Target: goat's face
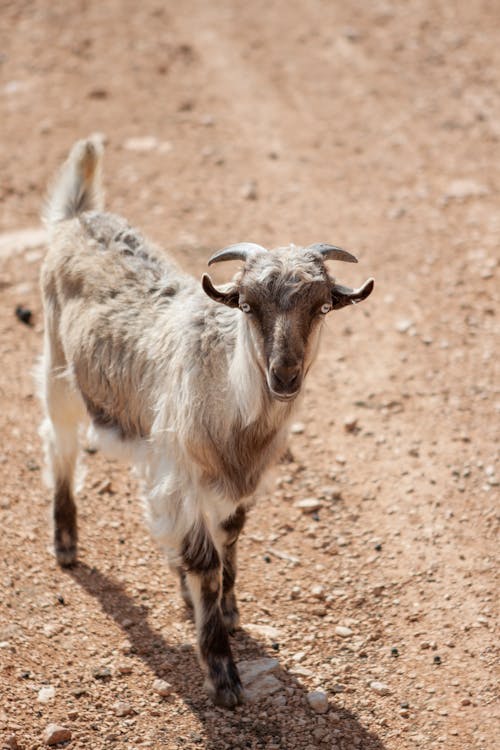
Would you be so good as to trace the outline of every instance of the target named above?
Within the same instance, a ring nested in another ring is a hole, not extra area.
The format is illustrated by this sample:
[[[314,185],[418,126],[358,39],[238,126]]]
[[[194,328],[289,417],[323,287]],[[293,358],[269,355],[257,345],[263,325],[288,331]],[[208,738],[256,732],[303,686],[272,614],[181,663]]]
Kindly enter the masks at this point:
[[[333,246],[319,245],[306,249],[293,247],[282,248],[269,252],[245,244],[232,247],[216,255],[211,261],[241,258],[245,260],[245,266],[231,284],[216,290],[207,274],[203,278],[203,289],[213,300],[240,309],[247,319],[270,394],[278,400],[289,401],[296,397],[315,354],[320,322],[328,312],[368,297],[373,287],[373,280],[368,281],[359,291],[337,285],[328,273],[320,249]],[[340,259],[356,260],[346,253]]]

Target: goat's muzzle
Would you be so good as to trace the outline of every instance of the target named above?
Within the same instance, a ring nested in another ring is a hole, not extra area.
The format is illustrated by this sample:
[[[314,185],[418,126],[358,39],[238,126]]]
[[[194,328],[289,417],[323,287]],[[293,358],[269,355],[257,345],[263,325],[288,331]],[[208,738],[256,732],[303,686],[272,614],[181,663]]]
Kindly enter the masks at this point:
[[[302,367],[299,365],[285,365],[277,363],[269,366],[267,378],[269,389],[273,398],[282,401],[290,401],[298,395],[302,382]]]

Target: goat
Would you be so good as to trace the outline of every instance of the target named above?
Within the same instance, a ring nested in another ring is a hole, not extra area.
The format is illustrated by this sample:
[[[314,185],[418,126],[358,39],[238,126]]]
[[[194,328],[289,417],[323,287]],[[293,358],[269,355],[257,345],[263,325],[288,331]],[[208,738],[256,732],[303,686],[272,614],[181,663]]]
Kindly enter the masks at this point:
[[[373,280],[354,290],[339,284],[327,273],[325,259],[358,262],[352,255],[328,243],[268,250],[252,243],[235,244],[211,256],[210,264],[237,259],[244,264],[230,283],[217,288],[205,274],[201,286],[119,216],[103,211],[101,184],[102,144],[95,138],[76,142],[50,191],[44,216],[49,228],[49,247],[40,272],[45,324],[40,386],[46,414],[42,427],[53,488],[54,544],[58,564],[68,567],[77,561],[77,529],[74,487],[79,425],[88,421],[105,446],[126,452],[142,473],[146,495],[146,511],[152,533],[179,575],[183,597],[194,609],[200,663],[206,675],[207,688],[216,704],[231,708],[243,700],[242,686],[231,652],[228,634],[238,626],[239,616],[234,590],[236,571],[236,544],[254,493],[264,473],[285,448],[287,427],[304,379],[316,355],[322,321],[329,311],[363,300],[372,292]]]

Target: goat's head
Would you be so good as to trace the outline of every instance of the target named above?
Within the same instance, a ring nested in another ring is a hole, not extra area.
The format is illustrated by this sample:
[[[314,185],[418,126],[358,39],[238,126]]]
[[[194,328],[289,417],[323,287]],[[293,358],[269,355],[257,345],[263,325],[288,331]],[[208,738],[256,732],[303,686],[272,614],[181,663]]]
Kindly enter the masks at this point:
[[[374,282],[371,278],[357,290],[338,284],[328,273],[324,260],[333,259],[356,263],[356,258],[338,247],[322,243],[303,248],[292,246],[267,252],[263,247],[250,243],[240,243],[220,251],[209,260],[209,264],[227,260],[243,260],[245,265],[229,284],[217,289],[207,274],[203,275],[202,284],[205,293],[215,301],[230,307],[239,308],[247,318],[270,393],[276,399],[286,401],[293,399],[299,392],[304,376],[314,357],[319,322],[329,312],[365,299],[373,290]]]

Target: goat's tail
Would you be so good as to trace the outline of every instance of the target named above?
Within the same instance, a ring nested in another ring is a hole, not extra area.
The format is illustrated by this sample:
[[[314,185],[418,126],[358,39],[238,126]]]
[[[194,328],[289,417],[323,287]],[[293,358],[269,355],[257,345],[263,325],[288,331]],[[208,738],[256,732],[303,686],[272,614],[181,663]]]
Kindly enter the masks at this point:
[[[102,136],[94,135],[87,139],[80,140],[74,144],[67,159],[60,169],[49,191],[43,212],[43,219],[48,225],[64,220],[72,218],[87,210],[103,210],[103,197],[101,179],[101,169],[103,150]]]

